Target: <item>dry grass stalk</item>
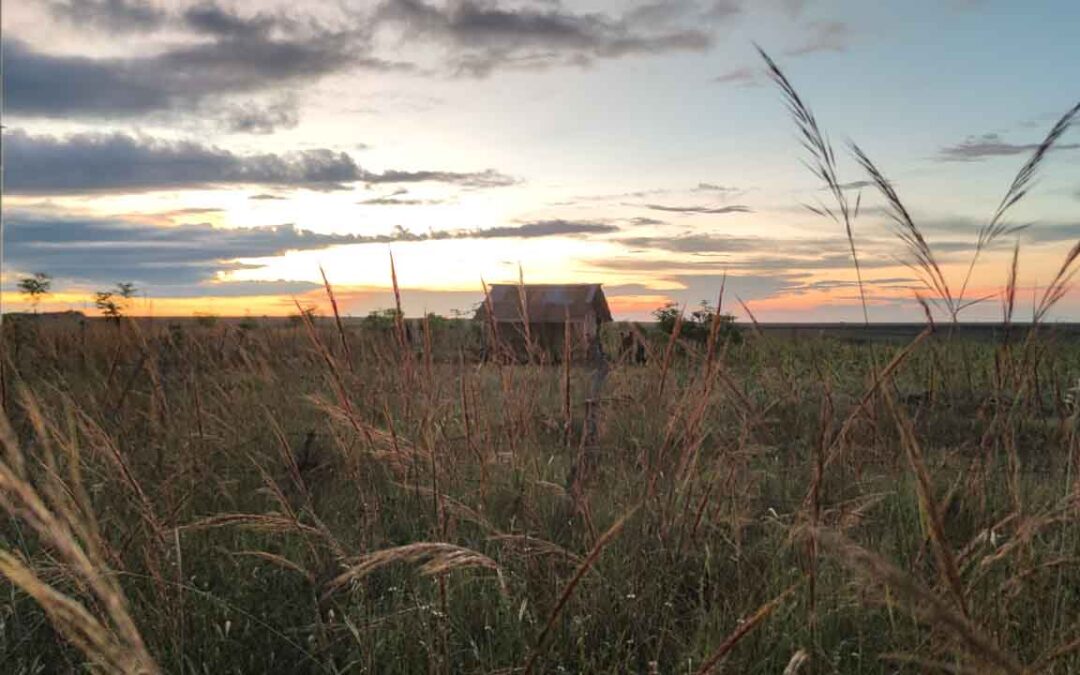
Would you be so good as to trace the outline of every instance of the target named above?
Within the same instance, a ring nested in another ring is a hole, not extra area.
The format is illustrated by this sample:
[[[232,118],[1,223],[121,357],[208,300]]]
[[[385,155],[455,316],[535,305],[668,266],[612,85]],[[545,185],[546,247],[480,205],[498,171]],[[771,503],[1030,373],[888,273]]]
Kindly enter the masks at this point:
[[[858,145],[852,144],[852,151],[855,158],[867,173],[886,201],[888,214],[893,223],[897,235],[907,248],[909,253],[914,259],[914,263],[908,263],[909,268],[915,272],[920,280],[936,297],[935,301],[943,303],[951,318],[955,321],[961,308],[953,296],[951,289],[932,250],[922,232],[901,200],[892,184]]]
[[[342,347],[344,358],[347,366],[351,372],[355,372],[350,346],[341,318],[337,301],[331,285],[321,264],[319,270],[323,280],[325,289],[333,312]]]
[[[62,634],[80,648],[91,662],[99,662],[116,672],[131,673],[157,673],[158,668],[146,648],[141,635],[130,615],[127,600],[119,584],[101,556],[104,546],[100,541],[83,545],[78,536],[97,536],[98,528],[79,521],[84,518],[93,518],[92,514],[81,514],[64,504],[49,504],[26,478],[4,461],[0,461],[0,506],[11,516],[27,524],[45,545],[56,554],[64,576],[73,580],[101,607],[103,616],[97,619],[80,604],[43,582],[17,558],[6,551],[0,551],[0,572],[39,603]],[[0,439],[5,445],[5,455],[16,459],[18,467],[26,464],[12,434],[0,434]]]
[[[580,555],[570,551],[553,542],[529,535],[507,534],[497,534],[487,537],[488,541],[504,544],[525,556],[551,556],[560,557],[575,565],[581,565],[584,560]]]
[[[536,355],[536,352],[532,337],[527,294],[524,281],[523,268],[519,262],[518,269],[519,272],[518,287],[519,311],[525,343],[526,351],[531,364]]]
[[[664,353],[664,357],[661,369],[660,381],[658,389],[658,398],[662,399],[668,374],[674,353],[675,346],[678,340],[684,318],[685,310],[685,306],[680,309],[676,318]]]
[[[302,523],[293,516],[274,513],[256,514],[232,513],[234,514],[220,514],[197,520],[177,527],[179,531],[185,532],[226,527],[237,527],[259,532],[282,533],[290,532],[320,536],[324,535],[319,529]]]
[[[981,253],[999,237],[1010,235],[1028,226],[1009,226],[1005,218],[1009,210],[1025,197],[1029,191],[1038,169],[1047,154],[1070,127],[1080,113],[1080,102],[1076,105],[1059,118],[1016,175],[1005,195],[987,224],[980,228],[977,235],[976,246],[958,296],[958,302],[962,302],[976,263]]]
[[[893,653],[879,654],[879,660],[911,665],[919,667],[923,671],[937,671],[959,675],[979,675],[985,672],[985,668],[977,667],[972,667],[923,658],[912,654]]]
[[[839,430],[834,436],[826,454],[824,469],[828,467],[841,456],[848,435],[861,413],[865,412],[870,401],[880,388],[909,356],[920,343],[933,332],[933,326],[928,326],[911,342],[898,352],[894,356],[881,370],[874,373],[874,380],[869,389],[865,391],[858,404],[844,421]]]
[[[565,312],[564,324],[563,365],[562,397],[563,401],[563,437],[564,445],[569,446],[571,437],[572,419],[571,396],[571,367],[572,353],[571,326],[569,312],[569,306]]]
[[[404,316],[402,311],[400,290],[399,288],[395,263],[392,251],[389,254],[392,286],[395,300],[395,316],[394,321],[395,333],[401,353],[404,356],[407,350],[407,344],[404,322]]]
[[[454,570],[471,568],[491,570],[495,572],[501,588],[505,588],[502,569],[494,560],[474,550],[452,544],[440,542],[419,542],[382,550],[359,557],[352,566],[329,582],[324,591],[323,600],[347,584],[363,578],[377,570],[394,563],[421,563],[419,570],[423,576],[442,575]]]
[[[763,332],[759,323],[756,318],[756,317],[746,303],[740,298],[737,295],[736,298],[742,308],[747,314],[751,321],[755,331],[755,334],[759,337],[763,337]]]
[[[1015,307],[1018,272],[1019,242],[1014,247],[1006,285],[1003,294],[1003,321],[1005,332],[1005,340],[1007,343],[1008,337],[1008,332],[1011,325]]]
[[[843,224],[857,278],[865,324],[869,325],[868,309],[859,260],[854,239],[853,221],[857,218],[861,196],[857,197],[854,207],[850,205],[845,189],[838,176],[835,154],[831,145],[811,110],[779,67],[763,49],[756,47],[766,64],[769,77],[781,91],[789,112],[794,120],[799,134],[800,143],[810,156],[810,163],[803,162],[815,176],[821,179],[836,204],[839,215],[821,202],[817,207],[807,205],[808,209],[819,215],[828,217],[837,223]]]
[[[716,307],[712,319],[706,345],[705,385],[706,395],[707,396],[712,380],[713,365],[720,327],[722,324],[722,310],[727,274],[725,270],[722,276]]]
[[[810,660],[810,655],[803,649],[799,649],[791,657],[783,672],[783,675],[796,675]]]
[[[818,538],[841,562],[859,573],[870,582],[885,586],[906,602],[911,610],[925,622],[954,636],[966,649],[968,655],[978,662],[992,666],[998,671],[1016,675],[1024,674],[1024,668],[1013,656],[1004,651],[979,627],[957,612],[934,593],[881,557],[834,533],[823,531]]]
[[[484,296],[485,320],[488,329],[490,345],[490,356],[498,359],[501,353],[500,346],[501,344],[499,336],[498,327],[495,317],[493,304],[488,287],[485,281],[481,277],[481,283]]]
[[[563,609],[581,580],[596,563],[605,547],[618,536],[627,522],[636,512],[639,507],[635,506],[620,518],[606,531],[598,538],[590,551],[578,567],[573,576],[563,589],[544,626],[528,659],[524,668],[524,673],[528,675],[533,672],[535,665],[543,650],[546,639]]]
[[[1080,636],[1067,642],[1053,649],[1044,656],[1039,658],[1029,670],[1032,674],[1045,671],[1053,661],[1073,653],[1080,650]]]
[[[48,616],[53,625],[62,636],[84,654],[90,663],[108,672],[135,675],[150,674],[160,672],[153,660],[141,645],[126,644],[109,628],[104,625],[80,603],[43,582],[15,556],[6,551],[0,550],[0,573],[13,584],[35,600]]]
[[[1041,323],[1049,312],[1068,292],[1071,286],[1071,282],[1077,271],[1077,263],[1080,259],[1080,239],[1069,251],[1054,277],[1045,289],[1034,311],[1033,323]]]
[[[245,550],[229,552],[234,556],[242,556],[255,557],[264,560],[284,569],[287,569],[297,573],[304,577],[309,583],[314,584],[316,581],[314,574],[299,564],[281,555],[259,550]]]
[[[969,614],[955,558],[946,538],[940,509],[934,494],[933,482],[912,424],[902,409],[896,405],[890,386],[883,387],[885,400],[895,420],[906,455],[915,477],[922,519],[928,527],[931,544],[942,578],[961,613],[966,618]]]
[[[777,596],[760,607],[752,615],[740,622],[735,630],[724,639],[721,643],[703,663],[700,668],[696,671],[697,675],[707,675],[715,671],[718,666],[722,663],[739,642],[752,632],[762,623],[795,592],[803,581],[799,581],[789,587]]]

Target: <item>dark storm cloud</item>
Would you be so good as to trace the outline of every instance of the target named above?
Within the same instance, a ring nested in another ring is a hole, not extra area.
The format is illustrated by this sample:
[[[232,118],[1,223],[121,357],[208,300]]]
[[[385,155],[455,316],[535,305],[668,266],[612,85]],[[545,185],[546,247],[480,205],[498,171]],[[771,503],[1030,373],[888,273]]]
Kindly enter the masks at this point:
[[[514,179],[491,169],[472,173],[435,171],[390,171],[379,173],[364,171],[348,154],[327,149],[314,149],[282,154],[241,155],[228,150],[191,141],[169,141],[120,133],[108,134],[86,133],[63,137],[28,134],[21,130],[14,130],[3,135],[8,168],[4,187],[12,194],[54,194],[169,189],[246,185],[262,185],[326,190],[341,189],[348,183],[443,182],[470,188],[498,187],[516,183]]]
[[[674,206],[654,204],[644,204],[644,208],[657,211],[696,214],[715,214],[742,213],[749,213],[753,211],[749,208],[742,205],[732,205],[720,207],[698,206],[700,205],[688,206]]]
[[[955,145],[942,148],[939,152],[938,161],[977,161],[991,157],[1008,156],[1032,153],[1039,147],[1037,143],[1023,144],[1015,144],[1004,141],[998,134],[990,133],[977,136],[970,136],[960,143]],[[1061,150],[1080,149],[1080,143],[1057,143],[1054,149]]]
[[[427,38],[444,43],[459,54],[456,69],[460,75],[484,76],[499,68],[539,69],[557,65],[586,65],[595,58],[616,58],[633,54],[652,54],[676,51],[703,51],[711,46],[711,34],[697,27],[667,26],[669,19],[682,12],[669,7],[639,8],[620,18],[600,13],[572,13],[558,6],[547,8],[522,7],[506,8],[494,3],[463,0],[439,6],[419,0],[386,0],[375,14],[378,25],[398,27],[411,38]],[[665,14],[662,21],[656,18],[661,11]]]

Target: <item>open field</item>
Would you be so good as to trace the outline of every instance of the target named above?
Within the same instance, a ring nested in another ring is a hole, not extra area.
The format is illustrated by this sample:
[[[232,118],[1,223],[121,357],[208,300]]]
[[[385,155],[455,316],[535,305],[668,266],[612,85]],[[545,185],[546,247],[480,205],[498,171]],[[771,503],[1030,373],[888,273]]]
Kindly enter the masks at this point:
[[[5,326],[3,404],[9,420],[0,485],[8,516],[0,527],[5,597],[0,663],[3,672],[66,672],[94,662],[99,669],[133,672],[660,672],[826,673],[1075,671],[1080,668],[1080,522],[1077,518],[1080,341],[1052,326],[994,341],[945,335],[859,345],[830,337],[755,335],[713,350],[654,334],[647,366],[613,363],[598,401],[587,403],[591,372],[580,366],[479,364],[465,354],[462,335],[441,325],[404,348],[393,332],[336,325],[332,318],[305,325],[110,324]],[[585,410],[595,410],[593,435]]]

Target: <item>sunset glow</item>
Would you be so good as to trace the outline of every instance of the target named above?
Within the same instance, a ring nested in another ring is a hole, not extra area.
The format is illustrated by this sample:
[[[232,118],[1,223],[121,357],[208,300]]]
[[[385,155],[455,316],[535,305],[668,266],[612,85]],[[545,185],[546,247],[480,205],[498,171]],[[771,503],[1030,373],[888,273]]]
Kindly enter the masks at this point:
[[[1057,118],[1077,101],[1072,65],[1080,61],[1080,44],[1065,27],[1080,23],[1077,4],[1049,2],[1020,12],[1011,3],[921,3],[904,11],[864,3],[667,1],[636,6],[606,1],[554,4],[378,1],[368,3],[180,2],[145,5],[74,1],[9,3],[4,12],[5,157],[3,309],[16,312],[32,306],[16,289],[18,279],[38,271],[53,276],[52,291],[37,308],[94,312],[93,293],[125,280],[140,290],[129,311],[156,315],[282,315],[322,301],[322,268],[353,316],[389,306],[392,253],[407,313],[472,311],[484,282],[602,282],[617,319],[644,319],[663,303],[715,302],[726,274],[726,309],[746,319],[740,300],[762,321],[862,321],[862,308],[844,226],[806,208],[834,207],[818,178],[805,170],[796,131],[752,44],[757,41],[779,61],[835,142],[845,194],[861,208],[853,228],[872,321],[919,321],[924,314],[913,296],[929,292],[909,266],[910,255],[892,231],[880,196],[845,150],[844,138],[855,138],[895,183],[952,286],[963,284],[979,227],[992,215],[1014,175]],[[1023,312],[1080,236],[1080,136],[1073,128],[1050,154],[1032,191],[1009,216],[1011,224],[1032,224],[982,253],[967,295],[986,299],[965,312],[971,320],[995,320],[1013,246],[1019,242]],[[1080,303],[1073,292],[1054,310],[1057,319],[1080,319]],[[1025,52],[1041,75],[1027,78],[1010,54]],[[1009,49],[989,50],[1005,26],[1009,27]]]

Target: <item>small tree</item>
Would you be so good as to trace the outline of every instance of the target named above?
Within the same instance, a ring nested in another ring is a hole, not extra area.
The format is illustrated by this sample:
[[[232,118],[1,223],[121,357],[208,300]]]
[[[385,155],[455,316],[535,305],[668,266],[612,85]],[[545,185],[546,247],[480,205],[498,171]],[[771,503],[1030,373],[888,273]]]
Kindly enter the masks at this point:
[[[317,317],[317,308],[313,306],[309,306],[301,309],[300,312],[289,315],[288,320],[290,325],[296,327],[302,325],[305,321],[305,316],[308,321],[313,322]]]
[[[238,326],[241,331],[248,332],[255,330],[259,327],[259,322],[249,314],[245,314],[244,318],[239,322]]]
[[[95,306],[102,312],[104,316],[113,321],[118,322],[122,316],[122,308],[115,298],[114,293],[107,291],[100,291],[95,293]]]
[[[129,282],[120,282],[116,284],[116,293],[125,300],[129,300],[135,296],[137,289],[133,283]]]
[[[399,311],[395,308],[388,308],[377,310],[371,310],[368,314],[362,321],[362,326],[367,329],[373,330],[388,331],[394,328],[399,317]]]
[[[218,323],[218,316],[212,313],[198,312],[194,314],[197,325],[206,328],[212,328]]]
[[[42,272],[36,272],[30,277],[26,277],[19,280],[18,287],[22,293],[28,297],[36,314],[42,297],[49,294],[51,286],[51,276]]]
[[[717,315],[716,309],[703,300],[698,309],[684,316],[680,330],[680,337],[688,341],[703,343],[707,342],[714,319]],[[737,344],[741,341],[741,334],[735,325],[735,316],[721,313],[718,318],[719,322],[717,340],[717,346],[727,341]],[[656,319],[662,332],[671,335],[680,312],[678,304],[671,302],[654,311],[653,315]]]
[[[95,305],[107,318],[118,322],[128,307],[131,299],[135,296],[137,289],[132,282],[118,282],[112,291],[99,291],[95,293]]]

